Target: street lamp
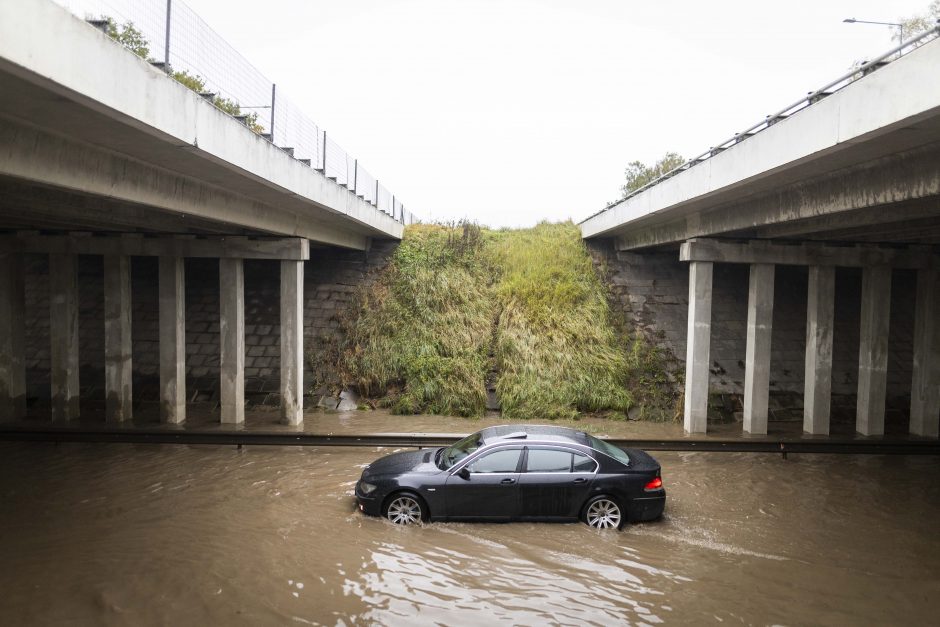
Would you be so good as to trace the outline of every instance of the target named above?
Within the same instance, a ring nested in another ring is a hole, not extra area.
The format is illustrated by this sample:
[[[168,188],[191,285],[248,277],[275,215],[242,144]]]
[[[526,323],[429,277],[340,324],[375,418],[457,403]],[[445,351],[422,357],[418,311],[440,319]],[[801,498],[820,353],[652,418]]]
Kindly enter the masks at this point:
[[[904,28],[902,23],[897,23],[860,20],[853,18],[846,18],[842,22],[855,24],[856,23],[880,25],[885,25],[899,28],[899,44],[903,43]]]

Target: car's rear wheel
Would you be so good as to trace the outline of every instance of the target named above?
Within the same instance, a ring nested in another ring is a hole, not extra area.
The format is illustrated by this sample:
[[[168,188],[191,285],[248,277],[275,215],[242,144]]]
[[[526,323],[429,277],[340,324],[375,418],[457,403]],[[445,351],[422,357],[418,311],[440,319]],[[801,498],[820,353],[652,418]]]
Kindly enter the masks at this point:
[[[384,508],[384,516],[390,521],[395,524],[404,525],[416,524],[422,522],[425,518],[426,513],[421,499],[416,495],[409,493],[397,493],[390,497]]]
[[[606,496],[598,496],[591,499],[585,506],[582,515],[582,521],[593,528],[600,529],[620,529],[624,522],[623,512],[619,504],[613,498]]]

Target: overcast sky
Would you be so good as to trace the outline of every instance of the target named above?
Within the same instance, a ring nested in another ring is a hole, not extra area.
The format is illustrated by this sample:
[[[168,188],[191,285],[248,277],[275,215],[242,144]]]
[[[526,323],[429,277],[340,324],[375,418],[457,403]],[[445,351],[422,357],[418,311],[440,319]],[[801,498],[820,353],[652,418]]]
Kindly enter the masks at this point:
[[[845,17],[887,22],[925,10],[929,0],[824,0],[777,3],[753,1],[475,0],[270,0],[236,11],[231,0],[187,0],[188,4],[335,139],[413,211],[426,220],[472,219],[491,226],[526,226],[544,219],[583,219],[618,197],[626,164],[633,160],[653,162],[668,150],[692,157],[837,77],[857,61],[893,47],[891,27],[842,23]]]

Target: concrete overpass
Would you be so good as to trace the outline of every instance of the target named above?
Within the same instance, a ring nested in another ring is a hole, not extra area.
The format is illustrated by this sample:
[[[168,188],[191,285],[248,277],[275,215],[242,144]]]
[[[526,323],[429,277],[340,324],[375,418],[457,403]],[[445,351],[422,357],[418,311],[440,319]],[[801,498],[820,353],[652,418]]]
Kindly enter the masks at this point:
[[[708,406],[713,265],[730,263],[750,265],[743,416],[745,432],[766,433],[775,265],[794,265],[809,269],[803,430],[812,434],[828,434],[835,267],[862,268],[856,431],[869,436],[883,433],[892,267],[917,271],[910,433],[936,437],[940,420],[940,259],[940,83],[934,79],[940,63],[940,43],[933,33],[907,46],[899,59],[896,50],[880,57],[854,75],[845,76],[706,153],[666,177],[580,223],[586,239],[609,239],[616,250],[641,254],[674,249],[689,266],[689,287],[684,420],[687,432],[705,432]]]
[[[404,221],[383,212],[356,193],[279,148],[63,8],[47,0],[0,1],[0,419],[21,417],[25,410],[23,338],[23,254],[49,254],[52,309],[52,414],[69,420],[78,413],[78,289],[76,267],[78,254],[104,257],[108,418],[120,421],[131,417],[130,257],[139,255],[159,257],[161,394],[164,419],[173,423],[185,419],[185,281],[183,260],[189,256],[220,259],[222,420],[237,423],[243,419],[244,339],[244,259],[271,259],[281,262],[281,394],[286,421],[297,422],[302,412],[303,308],[304,263],[312,246],[368,251],[373,240],[400,240]]]

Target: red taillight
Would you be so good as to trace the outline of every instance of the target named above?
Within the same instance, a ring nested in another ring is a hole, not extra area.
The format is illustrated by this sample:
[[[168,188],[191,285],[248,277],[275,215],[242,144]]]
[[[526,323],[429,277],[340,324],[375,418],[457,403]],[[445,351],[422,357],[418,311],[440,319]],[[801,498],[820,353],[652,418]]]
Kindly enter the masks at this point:
[[[660,477],[656,477],[645,485],[645,490],[650,490],[661,489],[663,484],[662,485],[662,480]]]

